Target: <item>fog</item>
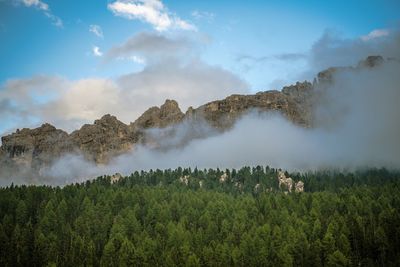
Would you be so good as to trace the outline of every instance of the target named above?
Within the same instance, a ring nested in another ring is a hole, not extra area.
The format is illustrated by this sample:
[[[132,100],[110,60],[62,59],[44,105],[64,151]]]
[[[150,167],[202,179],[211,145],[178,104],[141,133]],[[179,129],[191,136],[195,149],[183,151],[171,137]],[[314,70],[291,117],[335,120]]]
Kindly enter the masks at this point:
[[[216,168],[239,168],[246,165],[266,165],[291,171],[302,171],[332,168],[348,170],[369,167],[385,167],[391,169],[399,169],[400,165],[400,107],[398,102],[400,98],[400,64],[396,61],[389,61],[378,67],[340,71],[335,74],[332,87],[320,89],[321,98],[315,108],[315,124],[313,128],[303,128],[295,125],[276,113],[261,113],[254,111],[240,119],[231,130],[218,134],[204,123],[196,126],[186,122],[175,127],[171,136],[171,129],[153,130],[150,134],[158,143],[158,149],[140,146],[128,153],[115,158],[107,165],[98,166],[84,160],[83,156],[69,155],[58,160],[50,167],[40,173],[48,179],[34,179],[29,182],[40,183],[63,184],[82,181],[101,175],[119,173],[127,175],[136,170],[161,169],[181,167]],[[180,140],[186,138],[186,145],[179,147]],[[197,139],[189,141],[192,135],[196,135]]]

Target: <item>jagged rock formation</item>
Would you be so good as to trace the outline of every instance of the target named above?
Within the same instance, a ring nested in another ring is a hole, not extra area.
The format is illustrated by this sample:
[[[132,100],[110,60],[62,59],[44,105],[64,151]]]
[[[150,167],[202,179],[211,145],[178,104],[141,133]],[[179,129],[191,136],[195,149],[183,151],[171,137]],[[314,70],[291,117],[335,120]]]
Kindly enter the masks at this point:
[[[2,141],[1,152],[3,160],[16,165],[31,166],[38,169],[43,164],[48,164],[55,158],[74,150],[74,145],[68,137],[67,133],[58,129],[47,123],[35,129],[29,129],[25,128],[21,130],[17,129],[16,133],[2,137]]]
[[[129,126],[133,129],[163,128],[183,121],[184,115],[180,109],[177,102],[174,100],[166,100],[164,104],[160,107],[151,107],[146,111],[133,123]]]
[[[303,101],[309,98],[306,96],[312,93],[312,84],[308,82],[304,82],[284,88],[285,90],[281,92],[276,90],[262,92],[252,95],[232,95],[222,100],[219,100],[208,103],[196,109],[190,108],[186,113],[187,118],[195,119],[204,119],[215,128],[222,129],[230,128],[239,117],[246,113],[253,111],[273,111],[281,113],[291,121],[302,126],[309,126],[311,122],[309,115],[311,112],[309,103]]]
[[[176,133],[174,126],[183,122],[190,126],[199,125],[204,122],[216,132],[224,131],[232,127],[239,118],[248,112],[278,112],[294,123],[303,127],[312,127],[314,118],[312,112],[315,99],[333,80],[335,72],[355,69],[350,67],[334,67],[318,73],[316,80],[312,83],[306,81],[283,87],[281,91],[272,90],[250,95],[231,95],[224,99],[207,103],[197,108],[190,107],[184,114],[180,109],[177,102],[173,100],[166,100],[162,106],[150,108],[131,124],[127,125],[110,115],[106,115],[92,124],[86,124],[79,129],[69,134],[49,124],[43,124],[40,128],[18,130],[12,134],[2,137],[2,145],[0,149],[0,169],[12,169],[21,166],[31,167],[38,170],[43,166],[48,165],[54,160],[68,153],[82,153],[87,159],[99,164],[107,163],[112,157],[135,148],[137,144],[148,145],[154,143],[156,148],[160,145],[150,136],[149,131],[156,128],[170,129],[164,132],[163,138],[173,138]],[[205,127],[189,127],[189,135],[180,136],[181,142],[173,141],[173,146],[183,145],[195,138],[203,138],[207,134],[197,129]],[[370,56],[358,64],[357,68],[372,68],[383,63],[384,59],[379,56]]]
[[[100,119],[95,121],[92,125],[87,124],[81,127],[81,129],[71,133],[70,138],[73,143],[79,150],[83,152],[87,159],[95,161],[97,163],[106,163],[110,157],[117,155],[117,154],[125,152],[133,148],[133,145],[139,140],[139,134],[132,132],[127,125],[120,121],[114,116],[107,114]]]
[[[63,155],[70,153],[82,153],[86,159],[99,164],[103,164],[108,162],[110,158],[133,149],[136,144],[144,140],[144,133],[142,130],[148,128],[163,127],[177,123],[183,119],[184,115],[179,108],[177,102],[173,100],[167,100],[160,108],[156,107],[151,108],[147,111],[137,120],[129,126],[120,121],[114,116],[108,114],[97,120],[92,124],[85,124],[80,129],[69,134],[49,124],[44,124],[40,127],[33,129],[26,128],[19,130],[12,134],[2,137],[2,145],[0,149],[0,164],[10,166],[24,166],[39,170],[42,166],[50,164],[53,160],[58,158]]]

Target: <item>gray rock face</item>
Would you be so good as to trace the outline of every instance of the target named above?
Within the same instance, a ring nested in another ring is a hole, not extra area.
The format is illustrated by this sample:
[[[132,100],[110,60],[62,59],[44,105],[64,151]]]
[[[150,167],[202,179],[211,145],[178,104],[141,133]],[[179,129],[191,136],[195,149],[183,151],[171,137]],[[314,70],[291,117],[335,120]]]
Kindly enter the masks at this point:
[[[3,161],[7,160],[8,162],[12,162],[17,165],[21,164],[26,166],[30,166],[34,168],[39,168],[44,164],[50,163],[54,157],[58,157],[65,153],[73,151],[74,147],[66,132],[58,129],[47,123],[33,130],[25,128],[21,130],[17,130],[15,133],[2,137],[1,153],[3,156]]]
[[[65,132],[56,128],[49,124],[44,124],[40,127],[35,129],[29,129],[25,128],[7,136],[2,137],[1,155],[3,161],[12,162],[17,165],[22,165],[38,169],[44,165],[48,164],[59,157],[68,153],[83,153],[87,159],[99,163],[105,163],[112,157],[120,153],[128,151],[139,140],[139,135],[130,131],[128,126],[116,119],[116,117],[109,115],[105,115],[100,119],[95,121],[92,125],[86,124],[79,130],[75,131],[69,135]]]
[[[136,130],[152,128],[162,128],[181,122],[184,116],[178,105],[178,103],[174,100],[166,100],[164,104],[160,107],[151,107],[140,116],[135,122],[130,125],[131,129]]]
[[[139,140],[139,135],[131,131],[128,126],[120,121],[114,116],[107,114],[100,119],[95,121],[92,125],[87,124],[81,127],[81,129],[71,133],[70,138],[73,143],[79,150],[83,152],[87,159],[95,161],[97,163],[105,163],[112,157],[116,155],[127,151],[133,148],[133,145]]]
[[[231,127],[239,117],[251,111],[273,111],[281,113],[291,121],[302,126],[309,126],[311,122],[310,122],[308,113],[309,105],[304,101],[312,91],[312,87],[311,83],[306,82],[304,83],[298,83],[295,85],[288,87],[284,87],[285,91],[270,91],[260,92],[254,95],[232,95],[222,100],[214,101],[206,104],[196,109],[189,109],[186,115],[195,119],[199,118],[204,119],[214,127],[222,129]]]

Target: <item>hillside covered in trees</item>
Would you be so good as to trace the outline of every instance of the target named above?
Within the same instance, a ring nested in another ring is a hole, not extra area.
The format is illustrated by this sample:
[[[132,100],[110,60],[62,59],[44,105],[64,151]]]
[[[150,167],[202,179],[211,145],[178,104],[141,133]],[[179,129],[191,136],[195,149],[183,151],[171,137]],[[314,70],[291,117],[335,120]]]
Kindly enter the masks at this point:
[[[294,183],[304,181],[304,192],[288,192],[287,188],[278,188],[278,170],[259,166],[254,168],[246,167],[239,170],[205,170],[191,169],[161,170],[136,172],[127,177],[105,176],[80,184],[68,185],[64,187],[36,186],[12,186],[0,189],[0,266],[400,266],[400,173],[379,169],[343,173],[332,171],[297,174],[290,174]]]

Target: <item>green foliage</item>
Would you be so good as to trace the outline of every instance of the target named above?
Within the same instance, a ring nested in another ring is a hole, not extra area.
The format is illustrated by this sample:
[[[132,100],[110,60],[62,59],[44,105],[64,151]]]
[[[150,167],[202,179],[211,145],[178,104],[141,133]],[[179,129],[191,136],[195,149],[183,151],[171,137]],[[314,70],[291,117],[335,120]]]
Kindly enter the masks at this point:
[[[0,266],[400,266],[400,189],[399,173],[376,169],[349,173],[330,171],[300,174],[294,173],[290,174],[294,181],[304,181],[306,192],[285,194],[278,188],[277,170],[258,166],[254,168],[246,167],[239,170],[201,170],[197,169],[155,170],[136,172],[111,185],[109,176],[100,177],[95,180],[63,187],[33,186],[13,186],[0,189]],[[187,184],[179,179],[186,175],[190,178]],[[224,172],[228,178],[223,182],[219,179]]]

